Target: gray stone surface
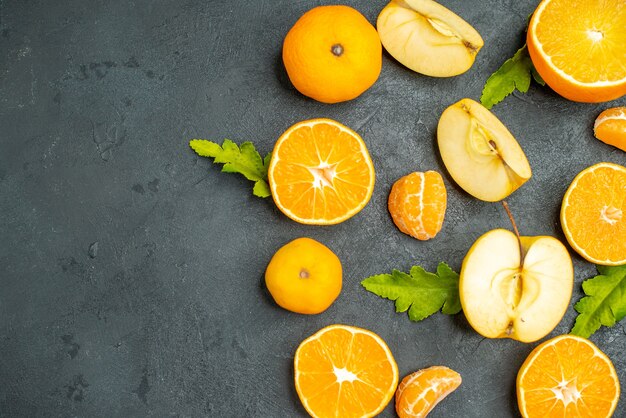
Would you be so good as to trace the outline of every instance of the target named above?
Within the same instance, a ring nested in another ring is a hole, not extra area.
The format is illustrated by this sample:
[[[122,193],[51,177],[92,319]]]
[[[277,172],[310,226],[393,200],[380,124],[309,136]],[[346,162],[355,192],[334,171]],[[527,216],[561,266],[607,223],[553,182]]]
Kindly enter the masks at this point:
[[[462,373],[464,385],[434,410],[432,417],[518,417],[514,389],[516,371],[535,344],[483,339],[469,327],[462,314],[451,317],[438,314],[418,324],[395,312],[391,303],[367,292],[358,284],[365,276],[418,264],[432,270],[443,260],[458,271],[465,253],[478,236],[490,229],[510,226],[501,206],[477,201],[463,192],[444,174],[449,195],[447,218],[438,238],[421,243],[397,231],[386,210],[386,198],[394,180],[410,171],[433,169],[446,173],[436,150],[434,132],[442,109],[465,96],[478,99],[485,80],[518,47],[535,1],[499,0],[487,1],[441,0],[477,27],[487,43],[470,72],[451,79],[434,79],[411,73],[385,54],[381,77],[371,89],[352,102],[329,106],[304,98],[290,86],[280,59],[283,35],[303,12],[325,1],[67,0],[0,0],[0,415],[10,417],[43,416],[161,416],[270,417],[305,416],[292,384],[292,357],[299,342],[321,327],[338,322],[372,329],[387,341],[397,360],[401,375],[429,365],[444,364]],[[246,179],[222,173],[206,159],[199,158],[186,146],[190,138],[253,140],[263,153],[270,151],[277,136],[294,122],[313,117],[331,117],[359,131],[369,147],[378,174],[373,199],[361,213],[336,227],[310,227],[291,222],[268,201],[253,197]],[[564,100],[546,88],[532,87],[527,95],[515,94],[493,109],[524,147],[535,173],[531,180],[508,199],[523,235],[549,234],[564,239],[558,219],[561,198],[571,179],[584,167],[603,160],[626,164],[626,154],[593,139],[592,122],[603,108],[626,104],[625,99],[603,104],[577,104]],[[263,272],[274,251],[299,235],[315,238],[334,250],[344,265],[344,289],[335,304],[323,314],[308,317],[286,312],[274,304],[262,285]],[[626,335],[622,324],[597,332],[592,338],[612,359],[626,384]],[[594,267],[573,253],[576,279],[572,304],[552,336],[568,332],[576,316],[572,305],[581,295],[580,282],[596,273]],[[386,1],[347,1],[373,22]],[[621,400],[616,416],[626,416],[626,404]],[[391,404],[381,416],[395,416]]]

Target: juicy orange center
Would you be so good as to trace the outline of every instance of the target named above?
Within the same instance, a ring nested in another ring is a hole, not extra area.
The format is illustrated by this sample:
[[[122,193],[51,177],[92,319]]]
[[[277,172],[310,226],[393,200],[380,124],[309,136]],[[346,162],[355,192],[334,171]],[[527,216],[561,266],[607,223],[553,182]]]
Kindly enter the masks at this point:
[[[607,0],[600,2],[596,0],[578,0],[574,8],[571,1],[552,0],[545,7],[541,15],[535,32],[545,54],[549,56],[554,65],[578,81],[585,83],[618,81],[626,78],[626,64],[624,60],[615,58],[626,56],[626,44],[623,40],[626,35],[626,6],[622,0]]]

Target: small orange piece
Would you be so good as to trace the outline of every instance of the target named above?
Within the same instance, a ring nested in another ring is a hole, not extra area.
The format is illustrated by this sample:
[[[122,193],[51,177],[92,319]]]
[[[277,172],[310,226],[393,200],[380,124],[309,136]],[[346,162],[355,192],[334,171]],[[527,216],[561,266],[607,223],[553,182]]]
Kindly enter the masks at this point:
[[[289,31],[284,41],[282,55],[287,73],[294,87],[304,95],[325,103],[335,103],[354,99],[374,84],[380,74],[382,66],[382,46],[376,30],[361,13],[351,7],[340,5],[315,7],[304,14]]]
[[[620,384],[614,367],[611,361],[600,349],[587,339],[572,335],[561,335],[544,342],[535,348],[529,355],[519,370],[517,377],[517,396],[519,409],[524,418],[607,418],[611,416],[616,407],[620,393]]]
[[[626,209],[626,167],[616,164],[603,162],[594,165],[582,171],[576,176],[564,195],[560,215],[562,228],[569,243],[582,257],[595,264],[608,265],[620,265],[626,263]]]
[[[616,147],[626,152],[626,107],[613,107],[605,110],[598,116],[594,124],[594,134],[596,138],[605,143]]]
[[[362,417],[373,417],[382,411],[392,398],[398,383],[398,369],[392,354],[385,342],[377,334],[364,329],[343,325],[332,325],[322,329],[302,342],[296,351],[294,362],[296,391],[304,407],[311,416],[320,418],[331,417],[351,418]]]
[[[290,311],[305,314],[315,314],[320,313],[327,309],[339,295],[342,287],[342,268],[339,258],[326,246],[312,239],[304,237],[293,240],[279,249],[272,258],[266,270],[265,281],[268,290],[278,305]]]
[[[396,226],[403,232],[419,240],[427,240],[433,238],[441,230],[445,214],[447,201],[446,189],[440,173],[433,171],[424,172],[414,172],[397,180],[392,187],[388,201],[388,209]]]
[[[346,220],[358,213],[369,201],[373,192],[375,179],[374,167],[364,142],[357,133],[336,121],[328,119],[314,119],[297,123],[287,130],[276,142],[268,170],[268,177],[273,199],[279,209],[288,217],[298,222],[306,224],[325,225],[336,224]]]
[[[424,418],[431,412],[434,407],[448,395],[459,387],[462,381],[460,374],[444,366],[434,366],[425,369],[419,370],[405,377],[400,384],[396,392],[396,412],[400,418]]]
[[[626,66],[624,62],[626,55],[626,2],[622,0],[576,0],[543,0],[536,9],[530,21],[527,33],[527,44],[531,59],[538,72],[550,87],[562,96],[570,100],[581,102],[601,102],[616,99],[626,94]]]

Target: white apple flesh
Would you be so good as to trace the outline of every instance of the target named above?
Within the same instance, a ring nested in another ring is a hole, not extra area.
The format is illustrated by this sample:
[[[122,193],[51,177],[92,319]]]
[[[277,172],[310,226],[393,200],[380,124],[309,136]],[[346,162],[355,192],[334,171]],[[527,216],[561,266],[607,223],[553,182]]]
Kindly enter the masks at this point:
[[[480,334],[489,338],[510,338],[524,342],[532,342],[541,339],[553,330],[562,318],[570,302],[574,277],[572,261],[566,248],[559,240],[549,236],[521,237],[519,241],[513,232],[502,229],[496,229],[486,233],[475,242],[464,259],[460,275],[460,297],[463,310],[470,325]]]
[[[447,108],[441,116],[438,125],[437,136],[440,153],[447,170],[460,187],[473,196],[484,201],[494,202],[505,198],[527,181],[532,175],[531,169],[523,150],[513,136],[497,117],[478,102],[465,98]]]
[[[460,17],[448,9],[432,0],[392,0],[381,12],[377,20],[377,29],[382,43],[386,50],[398,61],[410,69],[419,73],[436,77],[448,77],[460,74],[468,70],[472,65],[478,52],[484,44],[480,35],[473,27]]]

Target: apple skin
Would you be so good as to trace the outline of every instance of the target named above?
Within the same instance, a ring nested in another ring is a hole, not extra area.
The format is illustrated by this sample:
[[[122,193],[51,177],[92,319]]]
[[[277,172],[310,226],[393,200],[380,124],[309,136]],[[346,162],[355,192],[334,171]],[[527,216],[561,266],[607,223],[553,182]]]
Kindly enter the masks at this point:
[[[469,194],[483,201],[496,202],[505,198],[516,190],[532,176],[532,171],[525,154],[517,141],[501,121],[492,113],[478,102],[468,98],[464,98],[445,109],[440,118],[437,130],[437,137],[440,154],[445,166],[455,182]]]
[[[381,41],[387,52],[402,64],[415,72],[434,77],[452,77],[463,73],[471,68],[479,51],[485,43],[478,32],[467,22],[450,10],[432,0],[391,0],[389,4],[382,10],[377,19],[377,28]]]
[[[469,323],[480,334],[489,338],[509,338],[523,342],[534,342],[549,334],[561,320],[570,302],[573,286],[574,275],[572,262],[566,247],[558,239],[548,236],[521,237],[519,241],[513,232],[503,229],[494,229],[479,237],[468,252],[463,262],[460,274],[459,290],[462,308]],[[520,242],[524,253],[523,264],[521,266]]]

